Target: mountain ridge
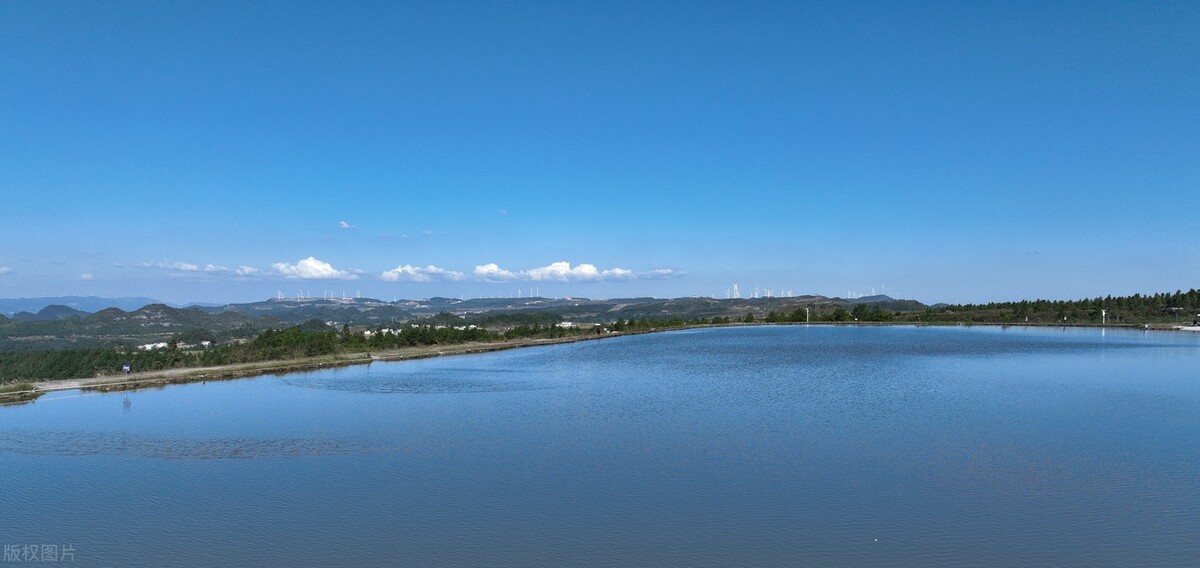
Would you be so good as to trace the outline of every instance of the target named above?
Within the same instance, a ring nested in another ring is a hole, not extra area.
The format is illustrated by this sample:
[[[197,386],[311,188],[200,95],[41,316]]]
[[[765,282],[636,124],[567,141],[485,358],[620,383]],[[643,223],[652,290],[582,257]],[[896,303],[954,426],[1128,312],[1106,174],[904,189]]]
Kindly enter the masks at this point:
[[[28,312],[34,314],[52,305],[64,306],[75,310],[92,313],[111,307],[116,307],[128,310],[133,310],[145,305],[160,302],[156,299],[147,297],[120,297],[110,298],[94,296],[55,296],[49,297],[15,298],[0,298],[0,314],[11,316],[20,312]]]

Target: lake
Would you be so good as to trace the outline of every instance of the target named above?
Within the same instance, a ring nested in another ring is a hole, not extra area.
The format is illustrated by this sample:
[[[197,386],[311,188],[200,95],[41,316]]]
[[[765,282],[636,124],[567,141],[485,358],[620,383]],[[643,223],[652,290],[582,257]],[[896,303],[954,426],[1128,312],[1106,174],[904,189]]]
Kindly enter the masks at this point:
[[[8,556],[24,545],[43,545],[77,565],[126,566],[304,565],[309,566],[995,566],[999,565],[1200,566],[1200,334],[1061,328],[772,326],[691,330],[427,360],[391,363],[119,393],[57,392],[25,406],[0,407],[0,539]]]

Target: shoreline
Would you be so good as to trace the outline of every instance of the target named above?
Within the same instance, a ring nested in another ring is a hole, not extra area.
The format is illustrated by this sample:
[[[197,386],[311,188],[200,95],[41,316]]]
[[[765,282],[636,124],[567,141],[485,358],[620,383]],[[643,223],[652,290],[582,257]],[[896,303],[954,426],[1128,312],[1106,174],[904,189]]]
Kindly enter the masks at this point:
[[[691,329],[788,325],[855,326],[904,326],[927,327],[961,326],[1028,327],[1032,328],[1065,327],[1161,331],[1200,332],[1200,327],[1135,324],[1097,325],[1086,324],[980,323],[862,322],[761,322],[749,323],[737,322],[726,324],[709,324],[636,331],[546,339],[533,339],[486,343],[468,343],[445,346],[434,345],[376,352],[363,352],[207,367],[192,367],[86,378],[31,381],[34,389],[0,394],[0,405],[28,403],[49,392],[72,390],[111,392],[163,387],[177,384],[250,378],[267,375],[307,371],[384,362],[392,362],[494,352],[530,347],[554,345]]]
[[[262,376],[368,364],[375,362],[392,362],[492,352],[540,346],[545,346],[677,330],[682,328],[663,328],[665,329],[555,338],[529,339],[499,342],[457,344],[446,346],[433,345],[372,352],[362,352],[235,364],[211,367],[191,367],[84,378],[31,381],[34,389],[0,394],[0,405],[30,402],[49,392],[72,390],[103,392],[113,392],[151,388],[160,388],[171,385],[250,378]]]

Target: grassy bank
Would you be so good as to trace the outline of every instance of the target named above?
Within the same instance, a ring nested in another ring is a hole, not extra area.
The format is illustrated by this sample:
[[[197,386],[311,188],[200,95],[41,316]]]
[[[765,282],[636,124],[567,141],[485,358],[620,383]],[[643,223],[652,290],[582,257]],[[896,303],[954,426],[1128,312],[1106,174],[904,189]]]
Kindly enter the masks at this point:
[[[24,382],[0,385],[0,405],[29,402],[45,393],[37,388],[33,383]]]
[[[298,358],[283,360],[206,367],[180,368],[112,376],[44,381],[29,385],[39,392],[78,389],[106,392],[158,387],[175,384],[244,378],[272,374],[281,374],[372,363],[378,361],[397,361],[490,352],[534,346],[558,344],[637,334],[645,332],[596,335],[579,335],[556,338],[534,338],[519,340],[467,343],[445,346],[420,346],[372,352],[351,353]]]
[[[29,382],[21,382],[17,383],[12,383],[0,385],[0,394],[7,394],[25,391],[29,391],[34,389],[34,384]]]

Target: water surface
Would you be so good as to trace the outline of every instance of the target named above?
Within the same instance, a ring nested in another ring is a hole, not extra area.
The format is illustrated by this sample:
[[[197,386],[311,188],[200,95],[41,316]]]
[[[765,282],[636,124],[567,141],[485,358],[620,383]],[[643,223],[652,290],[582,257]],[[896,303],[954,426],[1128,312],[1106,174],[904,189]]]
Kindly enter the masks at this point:
[[[850,327],[785,326],[694,330],[457,357],[372,365],[123,393],[55,392],[32,404],[0,409],[0,541],[10,544],[73,544],[75,564],[113,566],[279,565],[562,566],[662,565],[983,566],[1008,565],[1195,566],[1200,557],[1200,335],[1085,329]]]

